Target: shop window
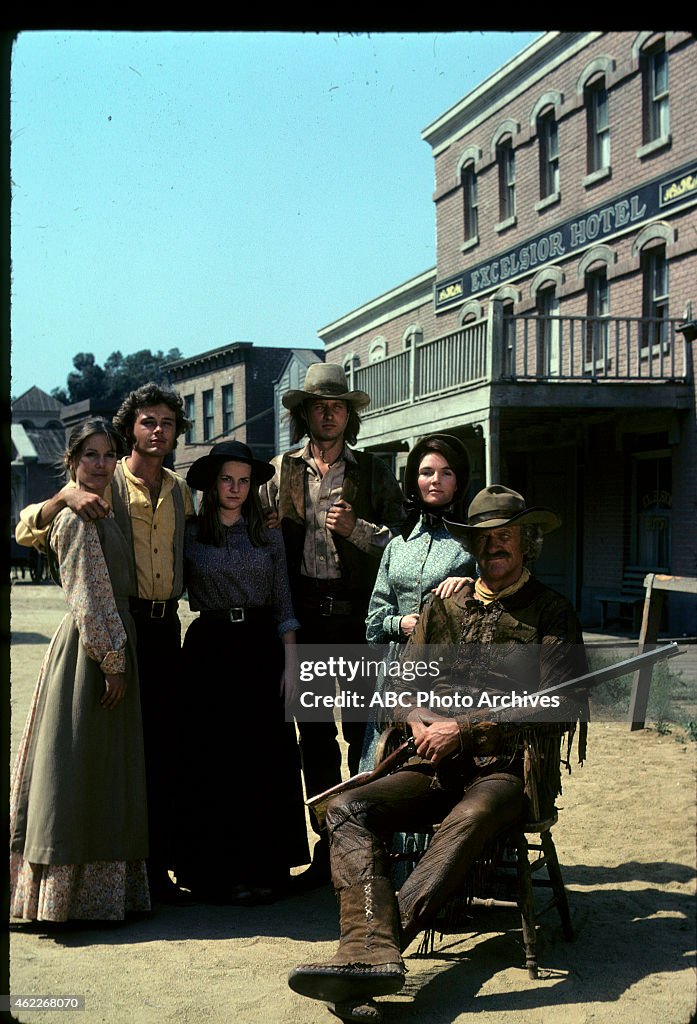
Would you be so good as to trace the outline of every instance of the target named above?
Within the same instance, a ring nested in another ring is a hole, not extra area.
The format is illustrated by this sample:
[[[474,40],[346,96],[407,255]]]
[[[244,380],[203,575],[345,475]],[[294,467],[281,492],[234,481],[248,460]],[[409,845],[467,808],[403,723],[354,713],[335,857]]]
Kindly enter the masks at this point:
[[[671,458],[668,452],[651,452],[634,456],[632,556],[634,564],[652,571],[670,572],[671,559],[672,468]]]

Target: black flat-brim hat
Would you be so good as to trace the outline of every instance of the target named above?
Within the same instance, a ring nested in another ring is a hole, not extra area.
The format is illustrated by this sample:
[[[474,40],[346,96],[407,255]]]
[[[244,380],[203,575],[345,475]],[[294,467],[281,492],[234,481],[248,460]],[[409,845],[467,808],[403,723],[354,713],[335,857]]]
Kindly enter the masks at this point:
[[[198,459],[192,464],[187,473],[186,480],[191,488],[202,491],[207,489],[215,479],[222,464],[229,461],[237,461],[250,464],[253,484],[258,486],[268,481],[274,476],[275,470],[268,462],[264,462],[255,458],[250,448],[242,442],[232,440],[221,442],[213,446],[209,454]]]
[[[548,533],[558,528],[561,524],[561,518],[550,509],[543,506],[535,506],[527,507],[523,495],[501,485],[495,484],[484,489],[477,494],[470,504],[466,523],[443,520],[449,532],[458,539],[471,540],[478,530],[494,529],[508,525],[534,524],[540,526],[543,533]]]

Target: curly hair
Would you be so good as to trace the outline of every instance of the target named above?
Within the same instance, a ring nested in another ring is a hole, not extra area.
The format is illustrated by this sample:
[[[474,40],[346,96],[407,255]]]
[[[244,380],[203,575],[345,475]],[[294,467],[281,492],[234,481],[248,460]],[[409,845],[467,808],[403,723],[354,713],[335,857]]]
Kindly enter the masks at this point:
[[[288,412],[288,418],[290,422],[290,434],[291,444],[297,444],[304,436],[309,436],[308,425],[305,408],[305,403],[301,403]],[[360,418],[352,404],[348,403],[349,407],[349,413],[346,428],[344,432],[344,439],[346,443],[352,446],[356,444],[361,424]]]
[[[104,435],[108,438],[109,442],[120,457],[126,454],[126,446],[125,439],[114,424],[100,417],[94,417],[86,420],[76,425],[71,432],[63,456],[62,462],[71,479],[75,481],[75,463],[79,458],[86,441],[91,437],[97,434]]]
[[[133,445],[133,430],[138,411],[144,408],[164,404],[176,415],[176,436],[178,437],[191,426],[190,422],[185,415],[183,399],[175,389],[164,388],[153,382],[149,382],[128,394],[113,418],[114,426],[123,434],[129,446]]]
[[[543,531],[539,524],[521,524],[521,546],[523,554],[525,567],[531,568],[539,556],[541,552],[543,544]]]

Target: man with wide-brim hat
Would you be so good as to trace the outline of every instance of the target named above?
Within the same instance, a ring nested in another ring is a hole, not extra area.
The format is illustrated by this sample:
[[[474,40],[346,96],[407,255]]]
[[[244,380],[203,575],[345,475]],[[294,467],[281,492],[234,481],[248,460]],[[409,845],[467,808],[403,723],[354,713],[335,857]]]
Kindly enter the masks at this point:
[[[292,410],[308,399],[340,399],[350,403],[357,411],[366,407],[370,404],[370,397],[366,392],[359,390],[349,390],[345,372],[339,364],[319,362],[311,365],[307,370],[303,389],[291,389],[282,396],[282,403],[286,409]]]
[[[521,494],[497,483],[479,492],[470,504],[465,522],[445,522],[449,530],[469,547],[478,562],[477,581],[447,598],[428,597],[402,656],[402,664],[437,663],[439,673],[418,685],[396,675],[392,683],[394,720],[414,739],[418,757],[385,777],[341,793],[326,808],[326,823],[330,841],[332,880],[340,901],[340,945],[329,961],[301,965],[289,974],[291,989],[313,999],[331,1000],[345,1020],[378,1020],[381,1012],[371,997],[397,992],[405,982],[402,955],[421,931],[432,927],[437,914],[453,895],[465,893],[479,863],[495,856],[499,837],[518,823],[551,816],[555,797],[561,790],[560,759],[565,730],[573,735],[577,720],[584,723],[579,736],[579,760],[585,758],[585,701],[562,695],[542,715],[536,703],[522,698],[588,671],[580,625],[570,601],[536,580],[530,569],[545,533],[562,525],[554,511],[527,503]],[[428,824],[439,824],[425,853],[396,895],[390,874],[390,857],[384,840],[394,829],[420,831]]]
[[[517,492],[501,485],[495,484],[482,489],[470,503],[466,523],[448,522],[450,532],[459,539],[466,539],[471,541],[476,534],[472,532],[516,523],[522,526],[524,523],[538,525],[545,534],[561,526],[561,520],[552,510],[543,506],[527,507],[523,496]]]
[[[273,459],[274,476],[260,491],[269,526],[279,526],[283,532],[295,612],[301,624],[298,644],[364,644],[368,605],[384,548],[400,527],[405,515],[402,491],[387,464],[375,455],[354,448],[360,428],[359,412],[369,405],[369,394],[349,388],[345,372],[339,364],[317,362],[308,368],[302,389],[289,390],[281,399],[290,416],[292,444],[306,438],[305,444]],[[305,785],[308,797],[324,791],[341,780],[341,754],[334,720],[308,722],[298,719]],[[349,773],[358,772],[366,722],[342,721],[342,733],[348,745]],[[329,882],[328,850],[324,840],[315,846],[312,866],[299,879],[300,888]],[[371,693],[371,680],[364,679],[366,695]]]
[[[480,491],[470,503],[466,522],[444,521],[449,532],[460,541],[477,558],[480,574],[475,586],[480,593],[498,593],[510,586],[522,586],[530,574],[524,563],[534,561],[542,547],[542,536],[561,526],[561,520],[551,509],[541,506],[527,506],[522,494],[499,484],[493,484]]]

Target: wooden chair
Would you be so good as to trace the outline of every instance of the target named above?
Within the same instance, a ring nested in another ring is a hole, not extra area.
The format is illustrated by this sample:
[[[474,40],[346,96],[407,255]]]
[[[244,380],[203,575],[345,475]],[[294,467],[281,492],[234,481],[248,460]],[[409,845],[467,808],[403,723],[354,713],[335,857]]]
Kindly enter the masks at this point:
[[[573,941],[574,935],[566,891],[551,831],[558,821],[558,810],[554,808],[545,816],[526,821],[512,829],[502,840],[500,847],[503,851],[489,877],[492,882],[504,883],[509,891],[504,899],[483,895],[466,895],[460,902],[466,906],[518,910],[521,916],[522,934],[525,953],[525,966],[531,979],[537,978],[539,969],[536,948],[537,926],[539,919],[555,906],[559,914],[563,936],[568,941]],[[394,851],[391,856],[395,866],[404,878],[414,866],[427,847],[427,836],[425,842],[410,840],[403,849]],[[377,764],[402,742],[404,735],[401,727],[393,726],[384,732],[378,744],[375,758]],[[535,905],[534,891],[538,888],[546,889],[548,897],[542,906]],[[539,813],[540,804],[535,798],[528,803]]]

